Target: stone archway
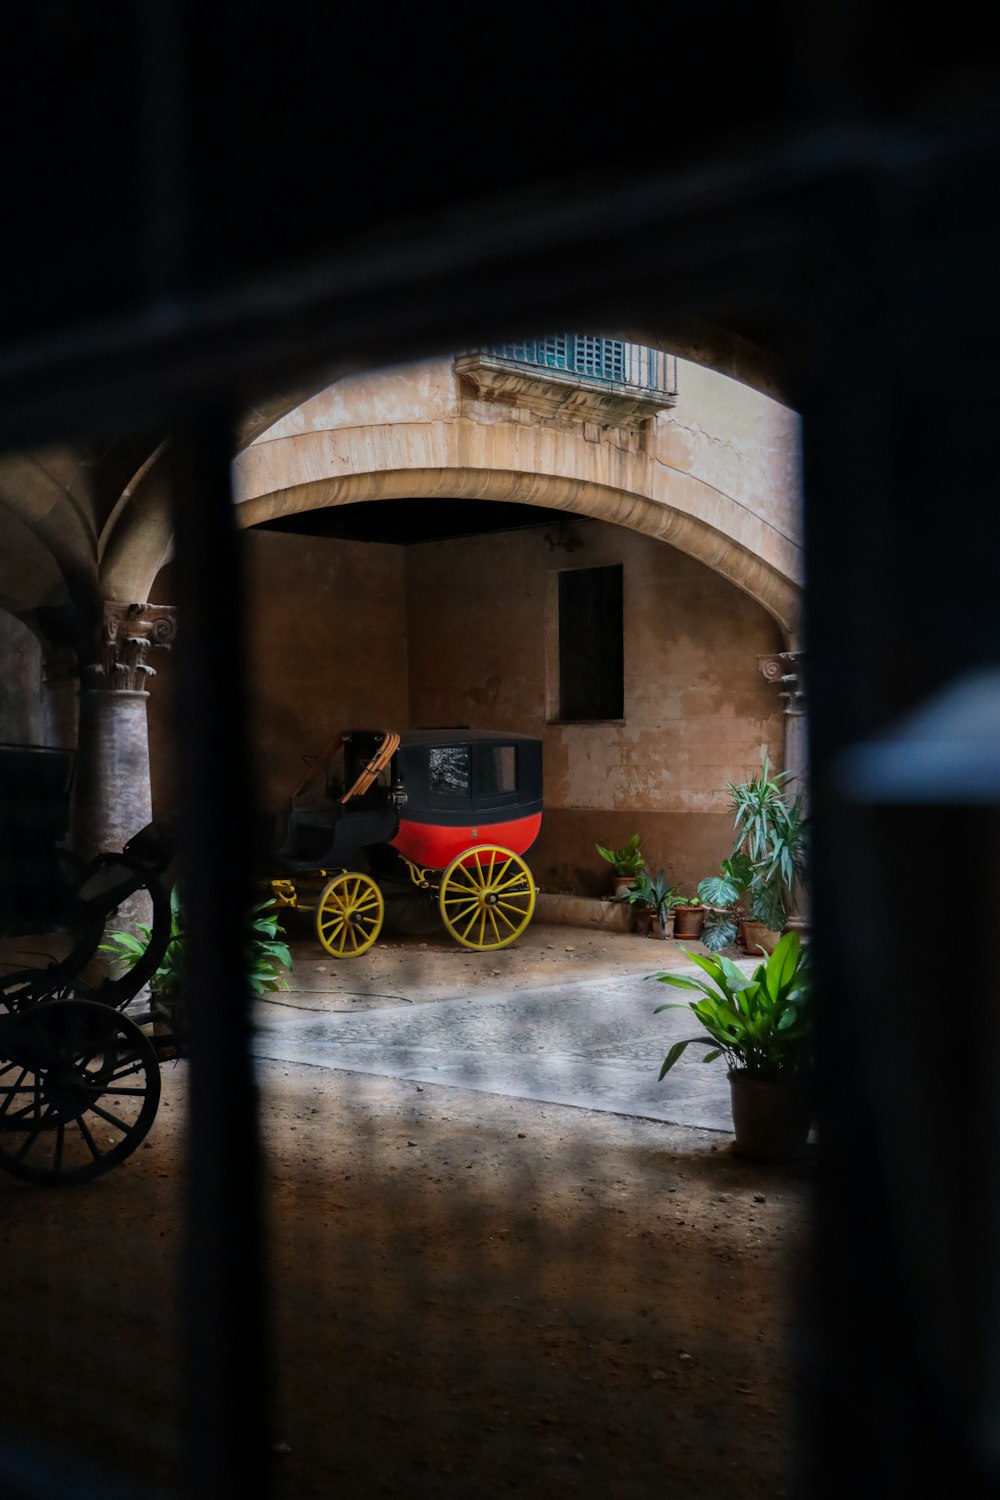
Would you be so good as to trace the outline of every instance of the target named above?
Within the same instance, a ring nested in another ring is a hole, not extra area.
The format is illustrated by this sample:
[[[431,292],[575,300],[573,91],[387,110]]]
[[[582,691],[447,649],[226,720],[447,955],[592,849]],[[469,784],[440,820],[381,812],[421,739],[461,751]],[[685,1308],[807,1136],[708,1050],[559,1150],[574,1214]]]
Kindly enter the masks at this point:
[[[314,509],[381,499],[453,498],[543,505],[613,522],[668,542],[706,564],[762,604],[781,627],[786,644],[794,644],[799,624],[802,572],[793,466],[796,460],[793,416],[768,398],[715,375],[726,399],[715,389],[702,390],[696,414],[685,423],[673,416],[634,427],[542,418],[530,410],[513,411],[463,394],[452,361],[434,361],[423,365],[346,379],[286,414],[240,452],[234,462],[234,490],[242,526]],[[102,561],[102,588],[107,599],[146,599],[171,543],[169,498],[161,464],[146,473],[107,535]],[[741,441],[733,438],[734,411]]]
[[[367,473],[336,480],[323,480],[241,500],[240,521],[246,526],[314,509],[380,500],[462,499],[539,506],[612,523],[667,543],[704,564],[761,604],[779,625],[786,640],[794,640],[800,626],[801,588],[735,539],[717,530],[699,515],[657,501],[646,495],[558,474],[488,469],[440,467]]]

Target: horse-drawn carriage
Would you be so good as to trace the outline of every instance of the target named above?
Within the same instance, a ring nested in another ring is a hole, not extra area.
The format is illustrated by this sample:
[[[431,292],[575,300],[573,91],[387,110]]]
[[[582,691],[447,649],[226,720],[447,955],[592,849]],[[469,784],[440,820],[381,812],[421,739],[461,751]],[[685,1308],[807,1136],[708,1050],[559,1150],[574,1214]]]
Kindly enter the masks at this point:
[[[80,862],[67,850],[72,754],[43,747],[0,745],[0,940],[21,950],[20,959],[0,954],[0,1168],[35,1184],[74,1183],[97,1177],[125,1160],[141,1143],[154,1121],[160,1094],[159,1060],[165,1046],[173,1056],[176,1038],[149,1039],[138,1023],[154,1019],[148,1007],[138,1016],[124,1014],[163,961],[171,937],[170,900],[163,880],[175,852],[170,819],[141,830],[123,849]],[[536,890],[524,857],[541,824],[541,743],[525,736],[450,731],[359,731],[336,737],[294,793],[278,839],[268,839],[261,866],[279,904],[313,908],[319,942],[338,959],[359,956],[375,943],[387,912],[404,923],[439,919],[456,942],[475,951],[505,948],[525,930],[533,914]],[[111,974],[94,962],[111,917],[136,897],[144,897],[147,938],[139,956],[124,973]]]
[[[313,907],[318,940],[334,958],[353,958],[366,952],[376,940],[387,915],[402,924],[436,916],[453,939],[466,948],[488,951],[508,946],[526,929],[534,910],[536,890],[524,856],[540,832],[542,807],[542,742],[525,736],[452,729],[407,732],[356,731],[336,736],[293,795],[276,856],[290,873],[270,882],[279,903]]]
[[[134,1019],[123,1013],[162,962],[170,936],[169,901],[160,877],[172,853],[147,829],[119,854],[103,854],[86,863],[65,850],[73,758],[70,752],[42,747],[4,745],[0,747],[0,938],[19,953],[13,964],[8,955],[0,973],[0,1168],[29,1182],[51,1184],[87,1181],[120,1164],[141,1144],[155,1117],[161,1090],[157,1050]],[[126,974],[87,977],[110,916],[141,893],[146,897],[149,940],[137,962]]]

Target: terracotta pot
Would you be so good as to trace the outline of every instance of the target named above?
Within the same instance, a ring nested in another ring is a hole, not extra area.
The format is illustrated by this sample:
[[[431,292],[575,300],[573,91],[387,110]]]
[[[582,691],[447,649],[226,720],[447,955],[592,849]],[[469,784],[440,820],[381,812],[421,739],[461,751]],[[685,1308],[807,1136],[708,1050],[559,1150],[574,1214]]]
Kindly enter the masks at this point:
[[[746,950],[750,955],[757,954],[761,948],[768,954],[772,952],[781,936],[781,932],[770,929],[762,922],[750,920],[743,923],[743,939]]]
[[[647,907],[639,907],[635,909],[635,930],[638,936],[649,937],[653,920],[653,913],[651,909]]]
[[[627,875],[613,874],[612,879],[613,897],[617,897],[627,891],[634,882],[637,877],[633,875]]]
[[[695,939],[699,938],[703,928],[705,919],[705,913],[704,908],[678,907],[674,909],[674,934],[677,939],[686,938]]]
[[[747,1158],[763,1161],[791,1160],[801,1155],[807,1143],[811,1120],[811,1112],[808,1091],[802,1079],[794,1076],[772,1081],[751,1077],[745,1073],[731,1071],[729,1075],[736,1151]]]

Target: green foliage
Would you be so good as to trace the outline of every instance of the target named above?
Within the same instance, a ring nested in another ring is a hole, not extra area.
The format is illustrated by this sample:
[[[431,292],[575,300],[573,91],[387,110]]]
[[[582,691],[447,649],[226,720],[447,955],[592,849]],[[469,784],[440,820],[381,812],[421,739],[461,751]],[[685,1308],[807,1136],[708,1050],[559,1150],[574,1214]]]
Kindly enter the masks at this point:
[[[671,1046],[659,1073],[661,1081],[690,1045],[708,1046],[705,1063],[724,1055],[729,1069],[765,1080],[808,1072],[812,1062],[813,1028],[808,951],[801,949],[797,932],[783,935],[770,956],[748,977],[725,957],[703,957],[684,950],[712,982],[691,976],[665,973],[656,975],[657,980],[677,988],[701,992],[702,999],[685,1004],[668,1003],[655,1008],[657,1014],[666,1009],[690,1009],[708,1035],[683,1039]]]
[[[753,878],[753,865],[748,855],[735,853],[732,857],[722,862],[719,876],[709,877],[701,881],[698,886],[699,897],[709,906],[734,908],[750,888]]]
[[[681,899],[677,895],[677,886],[666,883],[662,867],[653,878],[646,871],[636,879],[621,898],[630,904],[649,907],[662,923],[670,909],[678,905]]]
[[[736,784],[728,783],[727,788],[735,818],[736,837],[733,848],[734,854],[742,849],[754,864],[769,857],[773,827],[785,806],[782,787],[791,776],[790,772],[771,774],[766,750],[762,757],[762,767],[758,776]]]
[[[643,871],[644,863],[639,834],[634,834],[620,851],[598,844],[594,845],[601,858],[611,865],[615,874],[622,875],[639,876]]]
[[[735,943],[739,932],[739,917],[729,912],[709,909],[706,916],[699,939],[711,952],[719,952]]]
[[[291,971],[292,961],[288,945],[282,940],[275,899],[270,898],[253,906],[248,916],[248,932],[246,946],[246,975],[251,992],[256,998],[265,992],[289,989],[284,970]],[[179,886],[175,885],[170,894],[171,933],[164,958],[149,982],[154,995],[166,1001],[177,999],[182,993],[185,980],[186,945]],[[139,924],[140,937],[126,931],[113,931],[99,949],[132,967],[145,952],[150,936],[150,928],[145,924]]]
[[[785,797],[785,783],[792,777],[790,772],[771,774],[768,757],[765,751],[760,774],[743,782],[727,785],[736,831],[732,856],[742,855],[750,860],[753,875],[748,888],[752,917],[778,932],[783,928],[798,885],[804,880],[807,854],[807,820],[800,795],[790,802]]]
[[[698,884],[698,894],[707,907],[706,916],[700,939],[704,946],[715,953],[730,945],[737,939],[740,905],[752,885],[754,872],[751,858],[745,853],[735,852],[730,858],[722,862],[719,876],[707,877]]]
[[[807,820],[800,795],[790,802],[785,797],[785,784],[792,777],[790,772],[772,773],[766,751],[759,774],[739,783],[727,783],[736,836],[730,858],[722,862],[720,874],[700,881],[697,891],[709,909],[700,941],[713,952],[719,952],[735,940],[740,919],[748,915],[775,931],[781,931],[794,904],[796,889],[805,879],[807,848]]]
[[[282,969],[291,971],[292,961],[289,947],[281,938],[281,927],[276,913],[277,904],[273,897],[253,906],[250,915],[250,929],[246,948],[247,976],[252,994],[258,998],[262,993],[289,989],[288,981]]]

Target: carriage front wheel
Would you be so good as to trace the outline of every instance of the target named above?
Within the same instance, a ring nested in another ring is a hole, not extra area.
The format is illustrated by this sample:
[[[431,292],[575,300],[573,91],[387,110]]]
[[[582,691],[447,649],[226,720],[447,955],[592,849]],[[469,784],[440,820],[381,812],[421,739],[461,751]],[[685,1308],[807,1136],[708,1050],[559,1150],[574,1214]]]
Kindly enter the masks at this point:
[[[447,931],[460,945],[477,950],[499,949],[512,943],[529,925],[535,906],[535,888],[529,868],[520,856],[499,846],[483,845],[463,852],[452,861],[442,876],[439,894],[439,910]]]
[[[356,872],[346,872],[331,879],[323,889],[316,911],[316,930],[321,943],[328,953],[337,958],[351,958],[366,952],[374,943],[381,929],[384,916],[384,900],[378,885],[369,875]]]
[[[40,1003],[5,1020],[2,1036],[4,1057],[0,1062],[0,1168],[17,1177],[40,1185],[53,1186],[90,1181],[120,1164],[142,1143],[154,1120],[160,1095],[159,1063],[151,1043],[129,1018],[98,1002],[71,999]]]

